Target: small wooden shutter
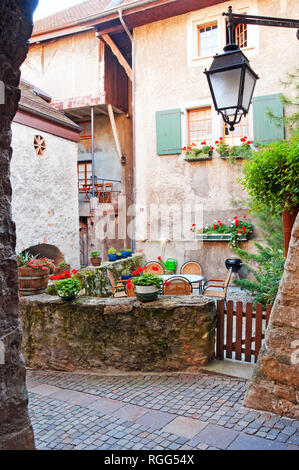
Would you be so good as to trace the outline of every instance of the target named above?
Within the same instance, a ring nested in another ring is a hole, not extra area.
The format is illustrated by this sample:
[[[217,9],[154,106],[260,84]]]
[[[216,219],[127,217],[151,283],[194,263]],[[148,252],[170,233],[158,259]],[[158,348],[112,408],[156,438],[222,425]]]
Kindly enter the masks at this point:
[[[182,150],[181,143],[181,109],[173,109],[171,110],[160,111],[156,112],[156,128],[157,150],[158,155],[167,155],[180,154]]]
[[[262,144],[267,144],[280,139],[284,139],[285,135],[284,123],[273,119],[270,119],[267,114],[269,109],[276,117],[284,117],[284,112],[283,105],[281,101],[281,94],[273,94],[270,95],[253,98],[253,112],[254,134],[254,140]]]

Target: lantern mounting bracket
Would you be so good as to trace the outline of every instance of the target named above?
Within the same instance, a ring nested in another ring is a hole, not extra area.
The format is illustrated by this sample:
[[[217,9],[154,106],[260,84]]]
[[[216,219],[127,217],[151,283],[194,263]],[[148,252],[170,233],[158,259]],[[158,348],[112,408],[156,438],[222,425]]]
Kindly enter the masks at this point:
[[[233,33],[235,25],[242,24],[249,24],[263,26],[280,27],[289,28],[293,28],[297,29],[296,35],[299,40],[299,20],[293,19],[273,17],[268,17],[262,16],[241,14],[237,14],[232,12],[232,8],[230,5],[228,8],[228,12],[223,12],[222,15],[228,17],[227,26],[229,34],[227,47],[234,43]],[[225,50],[230,50],[229,48]]]

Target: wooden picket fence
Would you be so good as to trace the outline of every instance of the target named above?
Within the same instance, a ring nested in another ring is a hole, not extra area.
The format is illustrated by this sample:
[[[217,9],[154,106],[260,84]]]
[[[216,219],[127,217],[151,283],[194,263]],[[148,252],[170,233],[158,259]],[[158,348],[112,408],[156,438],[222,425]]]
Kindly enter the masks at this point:
[[[226,309],[223,299],[217,302],[217,323],[216,346],[216,358],[221,360],[227,358],[245,362],[257,362],[258,356],[269,320],[272,306],[268,304],[264,312],[262,304],[256,304],[255,312],[252,303],[246,303],[245,309],[242,302],[237,302],[235,311],[233,301],[228,301]]]

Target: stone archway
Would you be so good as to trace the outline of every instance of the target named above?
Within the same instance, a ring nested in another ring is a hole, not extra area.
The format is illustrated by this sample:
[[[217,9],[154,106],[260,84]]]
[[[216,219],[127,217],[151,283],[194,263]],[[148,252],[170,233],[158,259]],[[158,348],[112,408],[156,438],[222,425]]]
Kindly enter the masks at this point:
[[[64,261],[64,256],[62,252],[56,246],[47,244],[38,244],[40,245],[35,245],[28,248],[22,251],[23,255],[26,252],[36,257],[37,255],[40,259],[44,257],[49,259],[54,260],[56,267],[60,262]]]
[[[4,84],[5,103],[0,105],[0,341],[2,350],[0,368],[0,449],[22,449],[26,450],[34,448],[34,439],[32,427],[28,415],[28,400],[25,385],[25,367],[21,352],[21,329],[18,314],[18,289],[17,266],[15,252],[15,226],[11,217],[11,201],[10,162],[12,154],[11,143],[11,122],[17,110],[20,93],[18,88],[20,77],[20,67],[26,57],[28,49],[27,42],[32,32],[32,14],[39,0],[2,0],[0,4],[0,82]]]

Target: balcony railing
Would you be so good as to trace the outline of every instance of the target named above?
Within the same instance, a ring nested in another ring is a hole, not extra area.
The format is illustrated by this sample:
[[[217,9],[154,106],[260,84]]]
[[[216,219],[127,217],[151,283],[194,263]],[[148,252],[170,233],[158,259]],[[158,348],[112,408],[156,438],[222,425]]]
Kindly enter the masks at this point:
[[[122,182],[119,180],[107,179],[99,178],[95,176],[95,180],[94,189],[95,193],[94,194],[98,199],[100,204],[107,203],[111,203],[112,197],[112,193],[120,193],[120,190],[115,189],[116,185]],[[84,195],[83,199],[79,201],[83,203],[88,203],[93,194],[93,188],[92,179],[91,178],[87,179],[78,179],[78,185],[79,195]]]

